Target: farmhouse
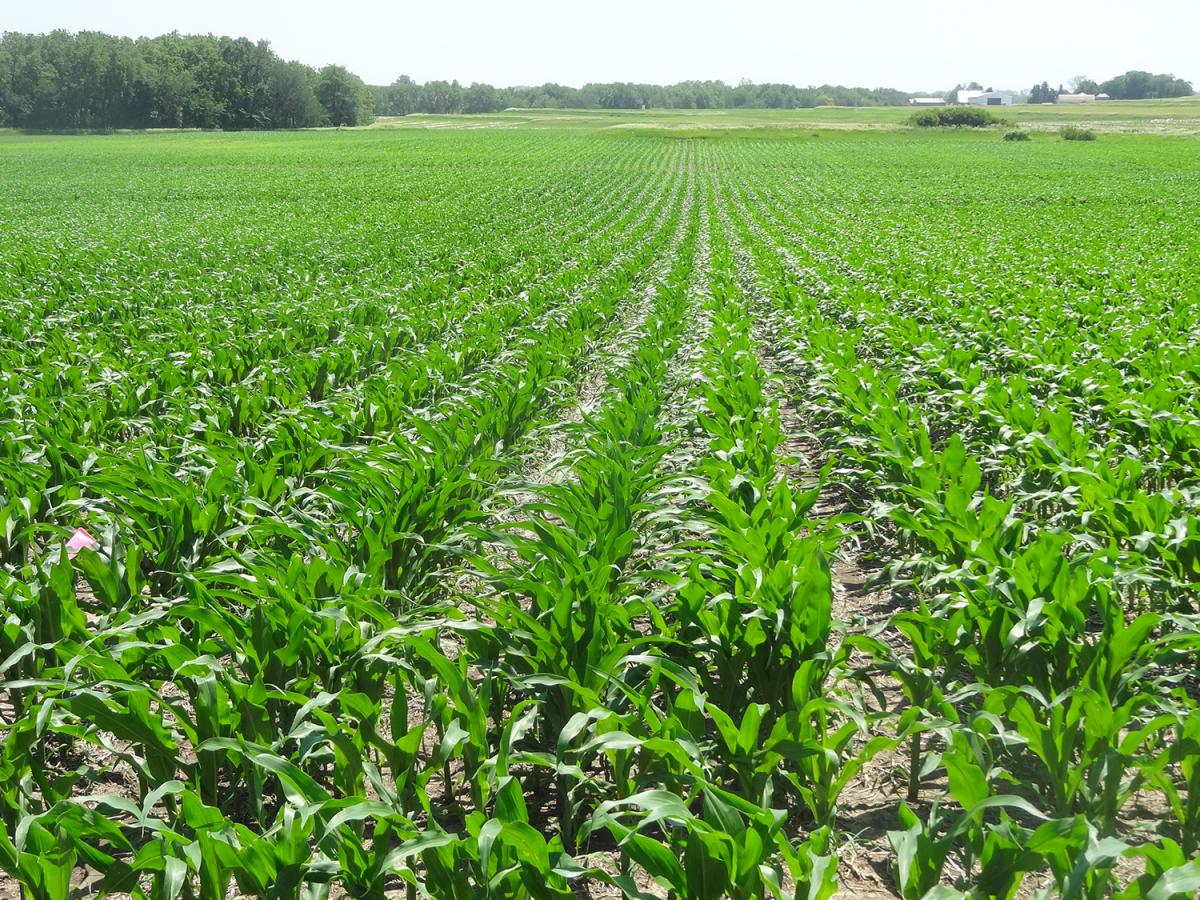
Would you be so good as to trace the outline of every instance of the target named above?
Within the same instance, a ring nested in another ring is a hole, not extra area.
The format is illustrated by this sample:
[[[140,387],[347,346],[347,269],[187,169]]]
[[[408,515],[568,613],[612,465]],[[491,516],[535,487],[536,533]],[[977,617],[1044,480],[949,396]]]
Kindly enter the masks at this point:
[[[956,103],[960,105],[966,105],[971,102],[975,98],[983,95],[986,92],[982,90],[959,89],[956,94]]]
[[[989,92],[980,92],[977,96],[973,97],[968,100],[968,105],[989,106],[1008,106],[1013,104],[1014,97],[1013,93],[1000,91],[993,91]]]
[[[930,107],[935,106],[943,106],[947,104],[944,98],[936,97],[917,97],[908,99],[909,105],[914,106]]]

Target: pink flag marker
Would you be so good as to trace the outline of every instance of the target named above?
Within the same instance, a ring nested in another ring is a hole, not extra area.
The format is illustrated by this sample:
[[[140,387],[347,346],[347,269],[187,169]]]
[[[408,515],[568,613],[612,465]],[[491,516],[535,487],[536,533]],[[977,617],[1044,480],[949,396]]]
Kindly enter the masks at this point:
[[[82,549],[98,549],[100,545],[99,541],[86,530],[82,528],[78,528],[66,542],[66,547],[68,551],[68,558],[73,559]]]

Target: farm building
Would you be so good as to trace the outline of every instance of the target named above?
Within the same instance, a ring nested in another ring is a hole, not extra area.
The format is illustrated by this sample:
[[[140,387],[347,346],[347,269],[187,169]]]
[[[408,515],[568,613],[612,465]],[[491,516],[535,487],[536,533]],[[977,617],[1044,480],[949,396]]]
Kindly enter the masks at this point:
[[[1063,104],[1074,104],[1095,102],[1097,98],[1096,94],[1085,93],[1069,94],[1065,93],[1058,95],[1057,102]]]
[[[946,105],[945,99],[938,97],[918,97],[909,99],[909,105],[926,107],[931,106],[942,106]]]
[[[969,105],[988,106],[1008,106],[1013,104],[1014,96],[1011,92],[993,91],[991,92],[982,92],[968,100]]]
[[[981,90],[959,89],[956,94],[956,103],[960,105],[966,105],[972,102],[974,98],[981,96],[986,92]]]

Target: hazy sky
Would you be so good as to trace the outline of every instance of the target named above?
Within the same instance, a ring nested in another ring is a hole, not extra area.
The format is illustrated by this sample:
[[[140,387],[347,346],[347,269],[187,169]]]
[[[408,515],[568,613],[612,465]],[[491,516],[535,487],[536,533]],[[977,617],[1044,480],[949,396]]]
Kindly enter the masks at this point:
[[[133,36],[173,31],[225,34],[269,40],[280,55],[315,65],[334,62],[346,65],[370,83],[384,84],[404,72],[421,81],[440,78],[508,85],[622,80],[664,83],[693,78],[884,86],[907,90],[944,89],[973,79],[998,88],[1023,88],[1044,78],[1056,83],[1083,74],[1100,80],[1131,68],[1171,72],[1200,86],[1200,0],[1017,0],[976,4],[946,0],[774,0],[593,0],[498,0],[390,0],[0,0],[0,30],[31,31],[92,29]]]

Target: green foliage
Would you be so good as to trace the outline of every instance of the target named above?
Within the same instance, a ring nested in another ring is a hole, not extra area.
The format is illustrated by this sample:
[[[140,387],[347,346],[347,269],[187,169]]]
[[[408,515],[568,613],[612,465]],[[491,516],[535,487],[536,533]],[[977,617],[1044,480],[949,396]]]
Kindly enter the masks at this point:
[[[1112,99],[1133,100],[1184,97],[1193,95],[1192,83],[1169,74],[1153,74],[1143,71],[1132,70],[1106,81],[1098,86],[1100,92],[1108,94]]]
[[[1097,136],[1095,132],[1089,129],[1076,126],[1067,126],[1061,129],[1060,134],[1063,140],[1070,141],[1093,141],[1097,140]]]
[[[1021,130],[1015,130],[1004,133],[1003,140],[1007,142],[1022,142],[1031,140],[1029,133]]]
[[[0,40],[0,122],[28,129],[97,129],[167,127],[247,129],[308,127],[323,124],[361,124],[371,121],[370,94],[361,81],[340,67],[327,67],[318,73],[306,65],[279,59],[264,40],[257,43],[241,38],[173,34],[134,40],[93,32],[56,31],[43,35],[7,32]]]
[[[1035,84],[1030,91],[1029,102],[1034,104],[1053,103],[1057,102],[1058,96],[1062,93],[1061,88],[1053,88],[1049,83],[1044,81],[1040,85]]]
[[[420,85],[404,75],[389,85],[373,87],[378,116],[401,116],[416,113],[451,114],[496,112],[506,108],[639,110],[644,109],[790,109],[834,106],[858,108],[906,105],[911,94],[888,88],[873,89],[832,85],[801,87],[779,83],[729,85],[719,81],[689,81],[668,85],[624,83],[590,83],[578,88],[551,83],[529,87],[498,87],[476,83],[465,86],[456,81],[433,80]]]
[[[1005,120],[996,116],[986,108],[975,106],[952,106],[921,110],[913,114],[909,121],[916,127],[922,128],[941,127],[961,127],[980,128],[1003,124]]]
[[[318,72],[315,93],[324,110],[328,124],[338,126],[354,126],[368,124],[373,120],[373,96],[360,79],[341,66],[331,65],[323,68]]]
[[[0,251],[0,872],[31,898],[68,898],[86,865],[96,894],[153,897],[563,897],[598,888],[626,897],[828,898],[858,888],[839,859],[860,832],[863,790],[895,772],[909,799],[882,797],[866,811],[894,822],[877,840],[901,897],[1184,898],[1200,885],[1200,720],[1192,676],[1200,649],[1200,441],[1195,388],[1194,204],[1175,202],[1198,177],[1188,142],[1139,140],[1140,167],[1118,139],[1089,150],[1089,167],[1044,166],[1031,186],[1026,158],[981,141],[914,140],[910,133],[824,141],[685,139],[545,129],[59,138],[12,135],[0,186],[15,198]],[[82,525],[96,540],[72,556],[62,544]],[[1065,162],[1070,148],[1046,142],[1037,155]]]

